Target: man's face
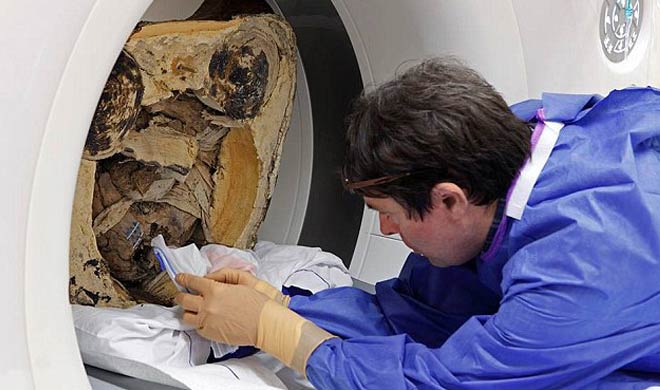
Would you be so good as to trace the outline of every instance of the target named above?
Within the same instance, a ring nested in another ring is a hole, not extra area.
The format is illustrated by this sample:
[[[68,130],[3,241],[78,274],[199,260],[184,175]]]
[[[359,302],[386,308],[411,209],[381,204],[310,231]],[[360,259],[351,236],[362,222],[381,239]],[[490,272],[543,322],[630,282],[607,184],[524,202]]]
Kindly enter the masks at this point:
[[[414,216],[409,218],[405,209],[392,198],[378,198],[364,197],[365,202],[369,208],[373,209],[379,213],[380,227],[381,232],[386,235],[399,234],[406,245],[416,253],[422,254],[429,259],[433,265],[441,267],[459,265],[468,261],[474,256],[475,246],[474,239],[465,228],[466,224],[452,218],[451,214],[443,204],[434,204],[432,209],[425,215],[423,220]]]

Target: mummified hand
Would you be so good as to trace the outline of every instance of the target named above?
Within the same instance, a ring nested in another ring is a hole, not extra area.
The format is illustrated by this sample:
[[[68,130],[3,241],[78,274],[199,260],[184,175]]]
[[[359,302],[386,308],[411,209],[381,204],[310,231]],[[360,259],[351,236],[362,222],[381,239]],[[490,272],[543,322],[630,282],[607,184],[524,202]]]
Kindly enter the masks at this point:
[[[197,295],[178,293],[175,300],[184,308],[183,321],[197,328],[199,335],[219,342],[235,345],[253,345],[274,356],[288,366],[304,374],[307,361],[312,352],[324,341],[334,336],[253,288],[239,284],[228,284],[188,274],[179,274],[176,278],[177,284],[200,293]]]

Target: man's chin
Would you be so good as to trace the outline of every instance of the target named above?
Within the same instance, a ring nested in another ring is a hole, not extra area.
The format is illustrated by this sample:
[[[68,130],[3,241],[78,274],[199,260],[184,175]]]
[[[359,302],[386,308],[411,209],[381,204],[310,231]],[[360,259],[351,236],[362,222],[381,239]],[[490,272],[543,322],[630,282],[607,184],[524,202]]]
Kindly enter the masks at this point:
[[[425,256],[431,264],[432,265],[436,267],[440,267],[445,268],[443,267],[448,267],[452,264],[450,264],[444,260],[431,257]]]
[[[433,266],[442,268],[460,265],[462,264],[462,262],[453,260],[455,261],[445,259],[441,259],[429,256],[425,256],[423,255],[430,263]]]

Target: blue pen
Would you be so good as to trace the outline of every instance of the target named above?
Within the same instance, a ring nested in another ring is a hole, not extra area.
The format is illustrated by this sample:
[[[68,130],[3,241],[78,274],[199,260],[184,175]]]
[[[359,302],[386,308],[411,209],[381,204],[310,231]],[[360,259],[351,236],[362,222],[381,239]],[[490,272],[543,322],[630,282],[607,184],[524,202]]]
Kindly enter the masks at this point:
[[[177,274],[176,270],[172,267],[164,253],[157,247],[153,247],[154,254],[158,261],[162,269],[166,271],[179,291],[191,293],[188,289],[181,286],[176,282],[175,278]]]

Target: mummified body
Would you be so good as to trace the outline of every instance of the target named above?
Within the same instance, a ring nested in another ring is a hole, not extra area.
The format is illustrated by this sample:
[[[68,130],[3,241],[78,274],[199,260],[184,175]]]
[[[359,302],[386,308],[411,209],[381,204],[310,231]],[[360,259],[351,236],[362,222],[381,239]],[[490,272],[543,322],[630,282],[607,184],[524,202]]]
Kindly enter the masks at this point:
[[[88,137],[79,173],[72,225],[70,263],[70,300],[78,304],[124,307],[143,301],[170,305],[175,291],[174,286],[160,268],[150,247],[150,239],[161,233],[169,245],[218,243],[243,248],[253,246],[257,229],[263,220],[276,179],[283,139],[289,124],[295,86],[295,44],[291,28],[276,15],[238,17],[230,21],[189,21],[160,23],[141,26],[130,37],[110,76],[100,100]]]

